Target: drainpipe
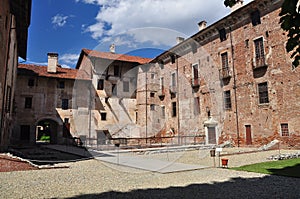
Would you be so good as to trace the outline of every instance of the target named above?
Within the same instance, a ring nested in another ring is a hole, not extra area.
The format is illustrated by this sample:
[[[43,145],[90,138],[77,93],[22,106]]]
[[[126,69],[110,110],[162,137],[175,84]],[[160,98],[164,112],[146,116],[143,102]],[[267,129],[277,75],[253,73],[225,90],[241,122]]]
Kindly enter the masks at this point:
[[[148,65],[146,65],[146,70],[145,83],[146,81],[145,88],[145,93],[146,91],[145,96],[145,100],[146,106],[145,104],[146,108],[145,106],[146,110],[145,111],[146,116],[145,114],[146,118],[145,124],[146,126],[146,133],[145,131],[146,135],[145,135],[146,137],[146,146],[147,144],[147,140],[148,142],[147,138],[148,130],[147,123],[148,117],[147,119],[148,111],[148,104],[147,104],[148,102],[147,97],[148,87],[147,83],[148,85],[148,76],[147,78],[148,72],[147,74],[148,70]]]
[[[230,33],[230,42],[231,46],[232,60],[233,77],[233,82],[234,80],[233,84],[234,94],[235,110],[236,114],[236,125],[237,135],[238,147],[240,147],[240,143],[239,128],[239,119],[238,115],[237,98],[237,93],[236,78],[234,57],[233,38],[232,40],[232,31],[231,27],[229,27]]]
[[[178,130],[177,128],[178,134],[178,142],[179,146],[181,144],[180,129],[180,119],[179,115],[180,117],[179,113],[180,115],[179,102],[179,74],[178,61],[178,57],[179,56],[175,55],[176,69],[176,74],[177,78],[176,76],[177,86],[176,84],[177,88],[177,117],[178,115],[177,119],[178,125],[177,124]]]

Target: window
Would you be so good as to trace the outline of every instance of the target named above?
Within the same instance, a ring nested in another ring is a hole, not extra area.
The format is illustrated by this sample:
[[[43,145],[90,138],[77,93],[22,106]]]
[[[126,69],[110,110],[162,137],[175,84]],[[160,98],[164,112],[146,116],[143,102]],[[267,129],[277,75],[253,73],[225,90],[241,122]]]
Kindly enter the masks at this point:
[[[25,97],[25,108],[29,108],[28,109],[32,108],[32,97]]]
[[[226,40],[227,39],[226,36],[226,32],[225,28],[223,28],[219,30],[219,34],[220,40],[221,42]]]
[[[123,92],[129,92],[129,82],[127,81],[123,81]]]
[[[229,65],[228,64],[228,53],[226,52],[221,54],[222,65],[222,69],[228,70]]]
[[[103,79],[99,79],[98,82],[97,86],[97,90],[104,90],[104,80]]]
[[[267,82],[262,83],[258,84],[259,98],[259,104],[262,104],[269,103],[268,92],[268,86]]]
[[[256,67],[263,66],[265,65],[265,60],[264,49],[263,38],[259,38],[259,39],[254,40],[255,48],[255,55],[256,63]]]
[[[114,76],[119,76],[120,72],[119,71],[119,66],[118,65],[114,65]]]
[[[155,105],[153,104],[150,105],[150,110],[153,111],[155,110]]]
[[[172,117],[176,117],[177,113],[177,111],[176,108],[177,110],[176,106],[176,102],[172,102]]]
[[[163,61],[160,61],[159,64],[160,68],[163,69],[164,69],[164,65]]]
[[[65,82],[64,81],[60,81],[58,87],[62,89],[65,88]]]
[[[160,85],[162,92],[164,89],[164,77],[161,77],[160,80]]]
[[[257,10],[251,13],[251,17],[252,25],[255,26],[259,24],[261,24],[260,18],[260,14],[259,10]]]
[[[34,79],[29,79],[28,81],[28,85],[29,87],[33,87],[34,85]]]
[[[245,42],[245,48],[249,48],[249,39],[246,39]]]
[[[106,121],[107,115],[107,113],[105,112],[101,112],[100,115],[101,115],[101,119],[102,121]]]
[[[154,92],[150,92],[150,97],[154,97],[155,95],[155,93]]]
[[[175,63],[175,55],[171,55],[170,57],[172,65],[173,64]]]
[[[161,109],[161,115],[162,119],[165,119],[165,106],[162,106]]]
[[[226,91],[224,93],[224,106],[225,110],[231,110],[232,106],[231,101],[231,95],[230,90]]]
[[[151,73],[151,79],[154,79],[155,78],[155,74],[153,73]]]
[[[199,97],[195,97],[194,100],[194,115],[199,115],[200,113],[200,101]]]
[[[198,66],[198,64],[193,64],[192,68],[193,70],[193,85],[198,85],[199,83],[198,78],[199,80]]]
[[[172,73],[171,80],[171,85],[172,87],[176,87],[176,73]]]
[[[117,95],[117,88],[116,84],[112,84],[112,95],[115,96]]]
[[[62,99],[62,108],[63,110],[67,110],[68,108],[68,99]]]
[[[282,125],[281,123],[281,130],[282,136],[289,136],[289,132],[288,125],[287,123],[283,123]]]
[[[64,123],[67,124],[69,123],[69,118],[64,118]]]

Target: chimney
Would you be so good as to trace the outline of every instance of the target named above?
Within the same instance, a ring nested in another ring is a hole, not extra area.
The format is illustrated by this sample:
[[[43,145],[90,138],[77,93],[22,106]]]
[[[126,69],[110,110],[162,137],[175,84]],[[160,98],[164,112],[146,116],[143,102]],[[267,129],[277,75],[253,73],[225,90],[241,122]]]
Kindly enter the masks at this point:
[[[47,72],[50,73],[56,73],[58,62],[58,53],[50,53],[46,54],[48,55],[48,61]]]
[[[206,21],[202,21],[198,23],[198,25],[199,31],[200,31],[206,28],[207,22]]]
[[[110,51],[111,53],[115,53],[115,44],[111,44],[110,47]]]
[[[184,38],[182,37],[176,37],[176,43],[178,44],[184,41]]]
[[[231,7],[231,12],[233,12],[242,7],[243,5],[243,0],[237,0],[236,4],[235,5]]]

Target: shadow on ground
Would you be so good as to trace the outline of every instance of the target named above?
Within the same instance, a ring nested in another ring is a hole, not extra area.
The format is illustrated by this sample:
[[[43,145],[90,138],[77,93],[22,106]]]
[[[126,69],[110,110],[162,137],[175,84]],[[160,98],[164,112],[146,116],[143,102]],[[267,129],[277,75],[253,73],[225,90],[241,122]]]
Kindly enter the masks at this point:
[[[113,191],[95,194],[78,195],[69,199],[104,198],[165,198],[169,199],[180,198],[250,198],[300,198],[300,179],[296,178],[291,178],[279,176],[271,176],[273,175],[259,178],[233,178],[228,181],[222,182],[215,182],[211,184],[194,184],[183,187],[171,187],[159,189],[142,189],[134,190],[127,192],[119,192]]]
[[[300,178],[300,164],[296,164],[295,166],[286,167],[281,169],[268,169],[268,171],[272,173],[274,175],[279,175],[284,176],[295,177]]]
[[[49,148],[45,145],[37,145],[33,146],[29,146],[15,147],[9,149],[9,152],[13,154],[14,155],[27,160],[36,165],[52,165],[57,163],[61,163],[79,161],[93,158],[93,156],[83,147],[74,147],[73,151],[74,150],[79,151],[77,150],[82,151],[82,155],[77,155],[73,153],[72,154],[72,148],[70,147],[67,148],[71,150],[68,152],[66,152]]]

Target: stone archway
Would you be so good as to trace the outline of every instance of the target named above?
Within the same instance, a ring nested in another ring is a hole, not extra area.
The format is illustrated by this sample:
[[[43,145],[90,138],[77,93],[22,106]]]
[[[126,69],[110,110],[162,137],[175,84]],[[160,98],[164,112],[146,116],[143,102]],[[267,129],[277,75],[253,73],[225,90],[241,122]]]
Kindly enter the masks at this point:
[[[42,119],[37,123],[36,130],[36,141],[39,142],[44,142],[54,144],[58,143],[57,142],[58,128],[59,124],[55,120],[49,119]]]

